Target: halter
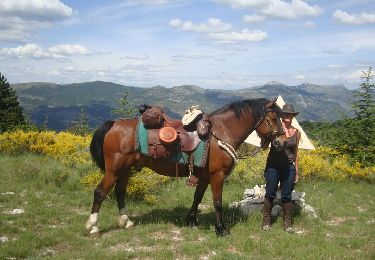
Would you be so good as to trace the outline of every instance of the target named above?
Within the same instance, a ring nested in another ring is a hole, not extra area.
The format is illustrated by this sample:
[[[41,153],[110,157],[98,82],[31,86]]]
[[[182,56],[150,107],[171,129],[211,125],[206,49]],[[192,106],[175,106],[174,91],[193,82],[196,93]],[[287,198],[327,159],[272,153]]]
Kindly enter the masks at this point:
[[[271,125],[271,124],[268,119],[268,112],[273,110],[267,110],[265,113],[265,115],[261,117],[261,118],[257,123],[254,128],[255,130],[259,127],[262,122],[263,122],[267,125],[269,132],[266,137],[267,140],[270,136],[272,137],[276,135],[274,134],[278,132],[278,130],[276,131],[274,131],[272,126]]]

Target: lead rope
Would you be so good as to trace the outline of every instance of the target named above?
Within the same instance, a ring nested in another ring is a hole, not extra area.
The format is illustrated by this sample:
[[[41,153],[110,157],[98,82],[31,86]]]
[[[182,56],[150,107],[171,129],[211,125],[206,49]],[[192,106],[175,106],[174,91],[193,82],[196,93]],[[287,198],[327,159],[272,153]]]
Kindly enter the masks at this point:
[[[218,141],[218,145],[228,153],[232,158],[234,162],[234,165],[236,165],[238,160],[238,156],[234,148],[229,144],[224,141],[222,141],[213,131],[212,133],[216,138]]]

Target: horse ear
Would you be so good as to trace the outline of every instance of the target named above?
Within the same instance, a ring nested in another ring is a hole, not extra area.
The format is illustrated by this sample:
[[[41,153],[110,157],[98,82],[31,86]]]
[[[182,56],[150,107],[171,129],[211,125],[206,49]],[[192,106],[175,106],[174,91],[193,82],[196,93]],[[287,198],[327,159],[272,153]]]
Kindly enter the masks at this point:
[[[152,107],[146,104],[141,104],[143,105],[139,105],[138,108],[139,112],[142,114],[148,109]]]
[[[275,98],[269,101],[267,101],[266,106],[268,109],[272,107],[275,103],[277,100],[277,98]]]

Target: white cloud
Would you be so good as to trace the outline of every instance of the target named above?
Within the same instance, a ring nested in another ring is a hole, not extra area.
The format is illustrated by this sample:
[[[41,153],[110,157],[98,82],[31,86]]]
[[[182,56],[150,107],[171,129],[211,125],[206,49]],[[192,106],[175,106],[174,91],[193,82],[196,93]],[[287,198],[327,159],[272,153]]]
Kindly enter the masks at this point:
[[[221,32],[225,31],[230,30],[232,26],[230,24],[224,23],[219,19],[215,18],[211,18],[206,22],[208,23],[204,23],[196,24],[191,21],[186,21],[184,22],[178,19],[171,20],[169,23],[170,26],[175,28],[179,28],[186,31],[191,31],[203,33],[210,33]]]
[[[301,0],[293,0],[290,2],[279,0],[215,0],[215,2],[223,4],[227,4],[235,8],[252,8],[258,10],[262,14],[267,16],[272,17],[287,19],[294,19],[303,17],[308,16],[316,16],[321,14],[323,10],[319,6],[315,5],[313,6]]]
[[[239,32],[237,32],[231,31],[233,32],[215,33],[210,34],[211,37],[221,42],[229,42],[248,41],[255,42],[262,41],[266,39],[267,39],[267,32],[261,31],[262,30],[257,30],[251,31],[247,29],[245,29]]]
[[[25,45],[13,48],[0,48],[0,54],[6,56],[16,58],[21,58],[44,59],[65,59],[67,56],[79,54],[88,54],[86,47],[79,45],[57,45],[52,47],[47,50],[44,50],[36,44],[27,44]]]
[[[260,22],[265,20],[265,16],[262,16],[255,14],[251,15],[246,15],[243,17],[243,21],[249,23],[253,23]]]
[[[213,0],[218,3],[230,5],[233,8],[259,8],[265,6],[269,0]]]
[[[293,78],[293,79],[300,80],[305,80],[306,79],[305,75],[301,74],[297,74],[299,75],[295,75]]]
[[[176,55],[172,56],[172,58],[179,59],[194,59],[211,58],[215,56],[205,54],[203,53],[188,53],[186,54]]]
[[[336,10],[332,15],[334,19],[340,23],[347,24],[354,24],[358,25],[360,24],[375,23],[375,14],[374,14],[363,12],[359,14],[350,14],[344,11],[340,10]]]
[[[34,44],[28,44],[14,48],[4,48],[0,49],[0,54],[5,55],[10,57],[21,58],[32,58],[37,59],[58,58],[63,58],[63,56],[47,52],[42,50],[38,45]]]
[[[144,55],[142,56],[124,56],[120,57],[120,59],[129,60],[133,60],[137,61],[148,60],[149,58],[149,56],[148,55]]]
[[[304,28],[310,29],[314,29],[316,27],[315,23],[311,21],[308,21],[304,23]]]
[[[261,13],[269,16],[279,18],[292,19],[299,18],[307,16],[316,16],[322,14],[322,9],[316,5],[312,6],[300,0],[292,0],[291,3],[278,0],[272,0],[267,7],[261,10]]]
[[[71,16],[73,12],[72,8],[67,6],[58,0],[16,0],[18,1],[10,0],[2,0],[0,3],[0,14],[7,16],[13,16],[20,17],[25,19],[42,20],[56,20],[67,17]]]
[[[329,68],[335,69],[340,68],[344,67],[342,66],[344,65],[334,64],[329,64],[328,67]]]
[[[88,51],[86,47],[78,44],[71,45],[69,44],[63,44],[59,45],[53,46],[47,49],[51,53],[65,55],[85,54],[88,54]]]
[[[138,2],[140,2],[140,3],[148,5],[158,5],[167,4],[173,1],[171,0],[142,0]]]
[[[224,23],[219,19],[215,18],[211,18],[205,23],[196,24],[190,21],[186,21],[184,22],[178,19],[171,20],[169,24],[172,27],[181,29],[187,31],[192,31],[202,33],[206,33],[210,37],[220,42],[228,42],[251,41],[261,41],[267,39],[267,32],[262,31],[258,30],[251,31],[247,29],[243,29],[242,31],[238,32],[234,31],[230,31],[233,25]]]
[[[53,70],[48,73],[48,74],[52,76],[61,76],[61,73],[57,70]]]
[[[51,26],[56,22],[72,16],[73,12],[72,8],[67,6],[58,0],[21,0],[17,1],[9,0],[2,0],[0,3],[0,41],[13,42],[24,42],[31,37],[34,31]]]

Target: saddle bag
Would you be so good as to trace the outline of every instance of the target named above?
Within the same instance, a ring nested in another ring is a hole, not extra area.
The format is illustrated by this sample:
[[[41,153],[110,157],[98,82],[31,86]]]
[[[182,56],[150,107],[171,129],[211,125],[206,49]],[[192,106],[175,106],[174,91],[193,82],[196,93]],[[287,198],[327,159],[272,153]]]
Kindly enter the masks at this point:
[[[150,107],[145,110],[142,114],[142,116],[141,118],[145,128],[150,129],[155,129],[160,128],[163,126],[164,120],[164,115],[163,117],[164,112],[162,108],[161,107],[153,106],[155,107]]]

